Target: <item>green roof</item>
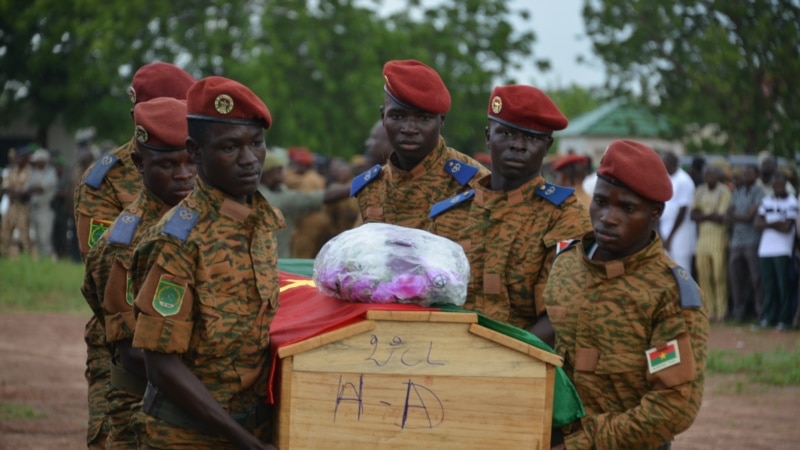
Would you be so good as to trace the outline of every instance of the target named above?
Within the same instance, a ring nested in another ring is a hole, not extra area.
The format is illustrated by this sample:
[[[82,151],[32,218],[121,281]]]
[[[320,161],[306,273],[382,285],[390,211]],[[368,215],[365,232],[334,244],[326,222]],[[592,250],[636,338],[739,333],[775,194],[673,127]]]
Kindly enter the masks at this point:
[[[555,134],[559,137],[576,136],[619,136],[642,137],[658,137],[663,132],[668,130],[668,124],[665,118],[654,114],[642,106],[634,105],[629,105],[623,100],[613,100],[596,109],[572,119],[566,129]]]

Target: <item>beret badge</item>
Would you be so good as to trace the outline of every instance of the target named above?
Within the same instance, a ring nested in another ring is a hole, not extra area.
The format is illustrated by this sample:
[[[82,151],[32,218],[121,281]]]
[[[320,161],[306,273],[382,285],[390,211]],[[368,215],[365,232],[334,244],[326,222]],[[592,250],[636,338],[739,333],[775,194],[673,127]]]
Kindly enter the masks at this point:
[[[226,114],[230,113],[233,109],[234,105],[234,101],[229,95],[225,94],[220,94],[215,98],[214,104],[216,111],[222,114]]]
[[[136,92],[132,85],[130,86],[128,90],[128,95],[131,102],[135,104],[136,102]]]
[[[149,137],[148,133],[145,128],[141,125],[137,125],[135,129],[135,136],[138,142],[146,143]]]
[[[495,96],[492,100],[491,103],[491,107],[492,111],[494,114],[498,114],[501,112],[502,108],[502,100],[499,96]]]

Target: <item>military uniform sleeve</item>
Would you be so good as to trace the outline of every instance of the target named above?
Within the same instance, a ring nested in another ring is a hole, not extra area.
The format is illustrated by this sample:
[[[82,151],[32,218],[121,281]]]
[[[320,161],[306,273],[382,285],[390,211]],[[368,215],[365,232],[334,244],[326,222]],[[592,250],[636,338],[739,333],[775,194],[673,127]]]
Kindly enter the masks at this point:
[[[167,237],[146,242],[138,247],[134,255],[134,261],[141,265],[142,255],[147,255],[146,271],[137,266],[131,268],[132,275],[137,272],[142,276],[134,302],[137,313],[133,342],[134,347],[161,353],[180,354],[187,351],[191,339],[193,327],[195,255],[192,244],[180,245]]]
[[[708,330],[708,320],[701,307],[681,307],[676,288],[672,294],[672,299],[656,314],[651,345],[655,348],[669,348],[669,343],[676,340],[680,358],[680,363],[650,373],[650,368],[644,368],[649,390],[642,398],[638,405],[624,412],[599,414],[582,419],[582,430],[566,437],[565,442],[568,449],[598,448],[602,449],[653,448],[667,441],[671,441],[675,435],[687,429],[693,422],[700,408],[703,394]]]
[[[318,190],[312,192],[292,191],[288,194],[286,204],[281,207],[281,212],[285,215],[291,215],[296,218],[302,217],[316,211],[320,210],[323,205],[325,190]]]
[[[111,343],[123,340],[132,340],[135,327],[135,321],[133,311],[133,297],[130,274],[128,270],[128,264],[123,255],[112,255],[108,256],[113,259],[109,280],[105,288],[105,293],[103,297],[103,307],[105,315],[106,338],[107,342]]]
[[[581,237],[592,230],[589,215],[585,208],[574,195],[570,195],[560,207],[560,212],[543,238],[543,242],[547,250],[545,258],[534,286],[534,299],[536,315],[539,316],[545,313],[545,303],[542,295],[547,283],[553,259],[556,253],[556,245],[562,241]]]

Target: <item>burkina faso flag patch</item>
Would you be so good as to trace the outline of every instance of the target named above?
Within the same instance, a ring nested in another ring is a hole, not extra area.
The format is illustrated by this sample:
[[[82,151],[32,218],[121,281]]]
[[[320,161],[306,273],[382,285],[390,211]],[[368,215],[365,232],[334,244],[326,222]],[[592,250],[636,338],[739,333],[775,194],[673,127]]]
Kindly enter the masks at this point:
[[[185,293],[186,287],[174,278],[168,275],[161,275],[160,279],[153,298],[153,308],[159,313],[164,316],[171,316],[177,314],[180,310]]]
[[[667,342],[665,346],[658,348],[658,347],[650,349],[645,352],[646,354],[649,372],[652,374],[669,367],[676,365],[680,363],[680,354],[677,340],[672,340]]]

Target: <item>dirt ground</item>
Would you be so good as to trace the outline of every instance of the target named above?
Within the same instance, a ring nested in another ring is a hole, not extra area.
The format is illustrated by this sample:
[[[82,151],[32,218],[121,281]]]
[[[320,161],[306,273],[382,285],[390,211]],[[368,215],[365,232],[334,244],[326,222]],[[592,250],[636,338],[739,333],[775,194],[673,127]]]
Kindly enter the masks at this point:
[[[60,449],[68,450],[85,448],[86,387],[83,375],[85,352],[82,336],[85,318],[62,314],[18,315],[0,315],[0,404],[26,405],[43,414],[43,418],[0,421],[0,450]],[[678,437],[672,447],[677,450],[710,449],[800,449],[800,386],[779,388],[749,384],[742,376],[710,375],[707,381],[702,408],[694,425]],[[772,348],[796,348],[800,343],[800,332],[752,331],[748,328],[714,327],[711,334],[710,347],[744,352]]]

